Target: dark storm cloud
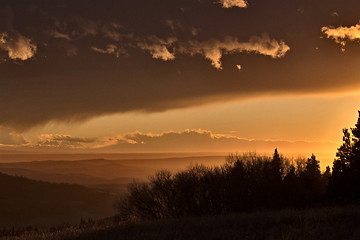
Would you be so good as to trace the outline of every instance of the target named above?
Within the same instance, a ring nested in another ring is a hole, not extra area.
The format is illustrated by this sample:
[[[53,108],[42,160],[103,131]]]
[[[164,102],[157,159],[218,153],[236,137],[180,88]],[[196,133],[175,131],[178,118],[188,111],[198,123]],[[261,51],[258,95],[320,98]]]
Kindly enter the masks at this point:
[[[3,0],[0,4],[2,20],[0,26],[0,125],[14,127],[21,130],[51,121],[75,121],[106,114],[130,111],[158,111],[228,100],[232,98],[244,98],[263,95],[289,93],[311,93],[348,89],[357,86],[359,71],[355,60],[360,52],[360,45],[353,46],[347,52],[341,52],[338,46],[324,36],[324,26],[354,26],[360,17],[356,10],[360,5],[359,1],[322,0],[318,1],[260,0],[246,1],[146,0],[120,1],[101,0],[54,1],[42,0],[24,1]],[[331,16],[336,10],[338,17]]]

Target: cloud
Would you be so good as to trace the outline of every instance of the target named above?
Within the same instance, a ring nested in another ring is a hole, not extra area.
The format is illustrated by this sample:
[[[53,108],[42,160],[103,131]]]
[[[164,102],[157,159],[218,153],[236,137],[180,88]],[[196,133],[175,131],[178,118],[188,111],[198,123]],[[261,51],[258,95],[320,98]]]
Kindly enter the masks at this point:
[[[77,55],[78,53],[78,47],[70,41],[62,39],[61,41],[57,43],[57,47],[62,50],[65,51],[66,55],[67,56],[72,57]]]
[[[270,56],[273,58],[279,58],[284,57],[286,53],[291,49],[284,41],[279,41],[270,38],[269,34],[264,34],[260,37],[256,36],[251,37],[248,42],[240,42],[237,38],[226,36],[222,41],[215,39],[211,39],[203,42],[195,41],[189,41],[188,45],[183,45],[179,52],[186,53],[192,55],[196,54],[200,54],[211,61],[211,63],[214,67],[218,69],[222,69],[221,57],[225,54],[247,52],[260,54]]]
[[[94,46],[90,48],[93,50],[100,53],[108,54],[112,54],[116,56],[117,58],[121,56],[127,56],[127,54],[126,50],[122,49],[123,48],[118,48],[117,46],[113,44],[109,44],[105,49],[98,48]]]
[[[94,138],[82,138],[72,137],[71,135],[53,134],[41,134],[43,135],[39,136],[39,140],[36,146],[38,148],[51,148],[72,149],[82,149],[86,148],[86,144],[93,143],[97,140]]]
[[[78,40],[87,37],[92,36],[90,37],[95,37],[101,33],[101,28],[103,28],[103,32],[108,31],[108,29],[98,21],[91,20],[87,18],[77,16],[75,17],[71,17],[64,19],[60,19],[53,17],[51,26],[52,25],[51,29],[45,29],[43,33],[47,34],[56,39],[62,39],[70,41]]]
[[[51,31],[50,34],[51,35],[55,38],[64,39],[65,39],[70,41],[71,39],[71,38],[68,34],[57,32],[59,31],[53,30],[55,31]]]
[[[279,148],[283,151],[294,152],[312,152],[315,150],[320,152],[326,150],[336,147],[334,143],[328,142],[294,142],[270,140],[256,140],[246,139],[227,134],[216,134],[208,130],[196,129],[189,129],[181,131],[172,131],[160,133],[158,134],[137,132],[129,133],[115,137],[105,139],[104,138],[102,144],[97,145],[98,151],[127,152],[135,151],[142,152],[179,152],[183,151],[192,152],[233,152],[256,151],[272,152],[275,148]]]
[[[220,4],[221,3],[223,8],[230,8],[235,7],[246,8],[248,6],[248,2],[244,0],[220,0]]]
[[[21,34],[15,29],[13,25],[13,21],[14,15],[12,10],[9,6],[5,8],[0,8],[0,51],[3,51],[7,53],[7,57],[3,57],[3,60],[9,59],[16,60],[22,60],[24,61],[33,57],[37,50],[37,46],[33,43],[31,39],[26,37]]]
[[[298,13],[303,14],[305,11],[306,10],[302,8],[298,8],[297,11]]]
[[[175,58],[174,54],[169,51],[168,47],[170,47],[175,43],[177,39],[175,38],[169,38],[166,40],[164,40],[158,37],[153,35],[146,38],[145,40],[141,41],[137,44],[140,49],[147,51],[149,51],[153,58],[157,59],[161,59],[165,61],[172,60],[176,59]]]
[[[201,30],[197,28],[192,27],[190,30],[191,30],[191,34],[194,36],[197,36]]]
[[[139,36],[134,33],[127,31],[125,27],[118,23],[105,23],[98,21],[93,21],[78,17],[64,22],[56,21],[54,25],[57,30],[52,30],[51,35],[55,38],[61,38],[69,41],[90,36],[94,36],[118,42],[117,44],[109,43],[105,49],[93,46],[89,47],[94,51],[102,53],[112,54],[118,57],[121,55],[127,55],[129,49],[138,48],[151,54],[153,59],[160,59],[164,61],[174,60],[177,54],[191,55],[201,54],[211,61],[211,64],[218,69],[222,69],[221,58],[225,54],[244,52],[249,52],[270,56],[274,58],[278,58],[283,57],[290,48],[284,41],[279,41],[275,39],[271,39],[269,35],[265,33],[261,36],[251,36],[248,42],[241,42],[235,37],[227,35],[221,40],[214,38],[201,41],[191,39],[189,40],[180,40],[175,36],[171,36],[179,29],[186,32],[190,30],[191,38],[198,36],[200,28],[189,27],[185,28],[180,21],[168,19],[164,21],[165,25],[171,30],[170,36],[162,38],[153,34],[145,36]],[[224,1],[224,5],[229,6],[233,4],[239,5],[247,3],[242,1]],[[68,34],[62,32],[69,32]]]
[[[260,54],[270,56],[273,58],[279,58],[284,57],[286,53],[291,49],[284,41],[279,41],[275,39],[271,39],[269,35],[265,33],[261,36],[251,36],[248,42],[240,42],[236,37],[226,36],[223,40],[211,39],[204,41],[190,40],[186,42],[182,42],[174,37],[170,37],[165,40],[154,35],[149,36],[143,39],[141,38],[136,38],[137,43],[136,45],[141,49],[150,53],[154,59],[160,59],[164,61],[174,60],[176,58],[176,54],[191,55],[200,54],[211,61],[211,64],[218,69],[222,69],[221,59],[224,54],[227,54],[244,52]],[[169,50],[170,48],[174,50],[171,53]]]
[[[78,28],[78,32],[76,33],[80,36],[96,36],[99,32],[100,25],[99,21],[96,21],[84,18],[79,17],[75,17],[74,20],[75,23],[76,21]]]
[[[327,36],[327,38],[335,40],[335,42],[341,44],[343,51],[346,44],[346,41],[351,41],[360,40],[360,24],[356,24],[356,25],[348,27],[344,27],[340,26],[341,27],[326,26],[328,27],[322,27],[321,31]]]
[[[200,54],[211,61],[211,64],[218,69],[222,69],[221,59],[224,54],[239,53],[244,52],[260,54],[270,56],[273,58],[279,58],[284,57],[286,53],[291,49],[284,41],[280,41],[273,39],[272,40],[268,34],[263,34],[261,37],[257,36],[251,36],[248,42],[240,42],[236,37],[226,36],[223,40],[213,39],[203,41],[191,40],[187,42],[181,42],[174,38],[169,38],[165,40],[153,35],[148,37],[144,40],[138,40],[138,47],[143,50],[149,51],[154,59],[161,59],[166,61],[175,59],[175,54],[183,54],[192,56],[196,54]],[[169,46],[175,49],[172,53],[168,50]]]
[[[104,21],[98,21],[90,20],[89,18],[77,16],[78,17],[73,17],[63,20],[55,19],[53,23],[53,28],[47,32],[54,38],[61,39],[65,39],[70,41],[82,39],[87,37],[100,38],[111,40],[116,42],[120,41],[124,39],[132,39],[133,33],[127,31],[125,27],[119,23]]]
[[[166,23],[173,32],[175,29],[176,29],[174,21],[168,19],[168,20],[165,21]]]
[[[24,61],[33,57],[37,49],[36,45],[31,42],[31,39],[25,37],[19,34],[16,34],[10,37],[8,33],[0,33],[0,48],[4,51],[8,52],[8,57],[11,59],[15,60],[19,59]]]
[[[126,32],[126,28],[120,24],[116,23],[105,23],[107,24],[103,24],[101,31],[105,39],[106,38],[115,41],[120,41],[124,39],[132,39],[133,37],[133,33],[128,33]]]
[[[29,143],[25,138],[24,136],[20,134],[9,128],[1,127],[0,128],[0,146],[5,146],[9,147],[22,146],[28,145]]]

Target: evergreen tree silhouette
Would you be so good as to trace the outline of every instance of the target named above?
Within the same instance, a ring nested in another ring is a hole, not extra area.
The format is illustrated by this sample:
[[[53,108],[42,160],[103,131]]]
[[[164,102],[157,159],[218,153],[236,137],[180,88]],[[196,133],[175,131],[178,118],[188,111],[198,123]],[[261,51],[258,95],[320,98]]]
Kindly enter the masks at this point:
[[[320,171],[320,167],[319,163],[320,163],[316,158],[314,154],[311,154],[313,155],[309,158],[308,159],[306,163],[305,170],[306,174],[313,177],[320,177],[321,173]]]
[[[274,179],[272,180],[279,182],[281,182],[283,172],[283,168],[282,159],[278,152],[277,147],[274,152],[273,159],[272,157],[271,164],[271,168],[272,174]]]
[[[360,179],[359,172],[360,174],[360,111],[358,111],[359,115],[359,117],[356,124],[355,123],[355,128],[351,128],[353,137],[352,138],[353,145],[352,148],[352,154],[350,158],[350,166],[353,176],[356,180],[358,183]]]
[[[353,152],[352,151],[352,147],[351,136],[349,130],[345,128],[343,131],[344,136],[343,137],[343,144],[339,147],[337,152],[336,155],[337,159],[335,159],[333,167],[333,176],[335,177],[339,177],[346,172],[351,160]]]
[[[343,129],[343,143],[338,149],[336,156],[336,158],[333,163],[333,172],[331,177],[329,181],[329,194],[334,197],[338,200],[343,201],[360,200],[360,111],[358,111],[359,116],[356,125],[355,123],[355,128],[351,128],[351,133],[347,128]]]

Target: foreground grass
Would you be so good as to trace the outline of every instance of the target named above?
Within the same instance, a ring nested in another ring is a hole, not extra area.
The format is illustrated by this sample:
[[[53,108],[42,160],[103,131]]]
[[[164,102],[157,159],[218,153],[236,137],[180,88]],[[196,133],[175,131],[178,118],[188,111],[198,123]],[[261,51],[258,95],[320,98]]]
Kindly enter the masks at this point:
[[[2,239],[36,239],[87,240],[111,240],[124,239],[129,240],[152,239],[156,240],[181,239],[194,239],[198,240],[205,239],[209,240],[230,239],[246,239],[253,240],[262,239],[277,240],[281,239],[286,240],[295,240],[299,239],[314,240],[324,239],[331,240],[345,239],[350,240],[360,239],[360,205],[327,207],[303,210],[290,210],[259,212],[246,214],[238,214],[223,216],[175,219],[163,221],[147,222],[138,223],[134,222],[122,223],[118,225],[90,226],[88,228],[70,227],[59,232],[47,233],[26,233],[22,235],[14,237],[6,237]]]

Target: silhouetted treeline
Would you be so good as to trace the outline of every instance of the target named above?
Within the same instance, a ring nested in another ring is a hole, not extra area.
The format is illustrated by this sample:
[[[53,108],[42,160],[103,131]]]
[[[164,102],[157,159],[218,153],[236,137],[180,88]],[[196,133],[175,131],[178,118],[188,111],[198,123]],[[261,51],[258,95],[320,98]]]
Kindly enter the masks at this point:
[[[338,149],[332,172],[328,166],[325,172],[321,174],[319,162],[314,155],[307,159],[298,159],[294,161],[280,155],[276,148],[272,157],[259,155],[252,153],[228,156],[224,165],[220,167],[208,167],[197,165],[172,175],[169,171],[161,171],[151,178],[149,183],[134,183],[129,185],[128,192],[117,204],[118,216],[122,219],[134,218],[144,220],[149,220],[187,216],[214,215],[238,212],[244,212],[256,210],[307,207],[332,202],[352,202],[360,200],[360,111],[357,123],[350,133],[348,129],[344,129],[343,145]]]
[[[252,153],[240,155],[229,155],[226,164],[220,167],[207,167],[198,165],[191,167],[184,171],[172,174],[168,171],[161,171],[151,178],[149,183],[134,183],[129,186],[129,194],[119,201],[117,205],[119,216],[124,219],[135,218],[146,220],[160,219],[172,217],[208,215],[213,215],[249,211],[257,209],[271,209],[275,208],[308,206],[319,200],[325,193],[328,180],[328,176],[320,173],[319,163],[314,156],[306,160],[302,159],[293,162],[282,156],[275,150],[274,157],[263,156]]]

